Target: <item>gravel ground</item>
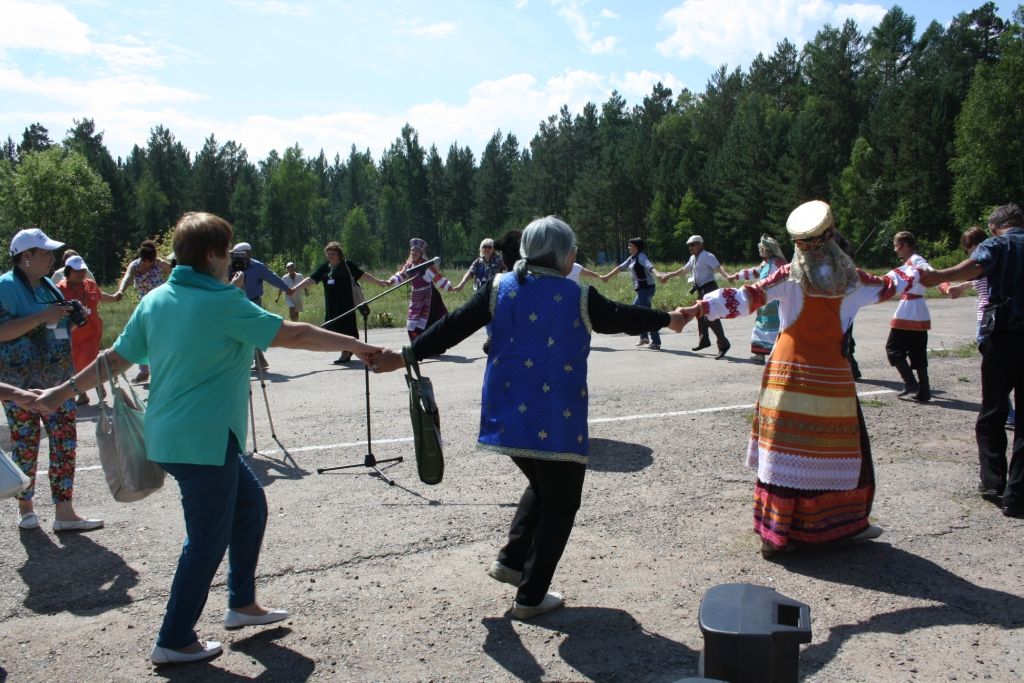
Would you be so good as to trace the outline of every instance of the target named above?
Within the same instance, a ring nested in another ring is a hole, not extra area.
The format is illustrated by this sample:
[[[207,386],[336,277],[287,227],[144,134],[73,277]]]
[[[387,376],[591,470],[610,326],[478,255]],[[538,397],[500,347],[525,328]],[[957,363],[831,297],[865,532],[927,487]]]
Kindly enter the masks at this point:
[[[421,368],[437,386],[446,441],[446,476],[440,486],[424,486],[415,475],[402,374],[371,377],[375,455],[408,458],[387,470],[399,483],[393,488],[357,469],[317,475],[317,467],[362,462],[366,439],[361,365],[338,369],[329,356],[271,349],[267,389],[277,435],[287,454],[274,444],[256,383],[257,471],[265,483],[271,512],[259,572],[259,601],[293,613],[282,626],[226,632],[219,623],[226,603],[223,567],[198,628],[202,636],[224,642],[225,654],[207,663],[156,669],[148,662],[184,531],[174,482],[135,505],[112,502],[96,464],[94,405],[81,410],[76,504],[81,512],[106,518],[107,528],[90,534],[55,536],[48,499],[38,505],[43,529],[19,533],[11,500],[0,533],[4,582],[0,582],[0,681],[136,681],[152,677],[178,681],[423,680],[524,680],[669,681],[695,675],[702,639],[696,616],[703,592],[716,584],[749,581],[810,604],[814,640],[800,650],[800,675],[808,681],[1017,681],[1024,678],[1024,521],[1007,519],[974,493],[977,471],[973,426],[980,396],[978,356],[935,355],[930,363],[935,399],[930,406],[896,400],[897,378],[882,350],[893,305],[885,304],[863,311],[857,322],[858,355],[866,378],[859,385],[874,452],[878,490],[872,519],[887,531],[878,541],[762,560],[751,527],[752,480],[742,460],[761,367],[746,361],[750,319],[725,322],[734,350],[726,362],[690,352],[696,332],[665,336],[662,352],[635,349],[626,336],[595,336],[590,366],[592,452],[582,508],[553,587],[566,595],[566,608],[525,623],[508,618],[514,589],[491,581],[484,572],[504,538],[524,480],[504,457],[475,451],[483,332]],[[973,337],[973,301],[929,301],[934,319],[930,347],[961,350]],[[403,330],[371,331],[371,342],[397,347],[406,339]]]

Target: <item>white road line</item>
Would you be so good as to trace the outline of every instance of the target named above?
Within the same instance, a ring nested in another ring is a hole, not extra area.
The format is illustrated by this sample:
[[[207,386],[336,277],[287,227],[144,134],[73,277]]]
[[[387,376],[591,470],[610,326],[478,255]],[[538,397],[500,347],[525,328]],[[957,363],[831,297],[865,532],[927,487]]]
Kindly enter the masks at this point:
[[[744,404],[740,405],[725,406],[688,410],[603,418],[589,419],[588,424],[598,424],[682,416],[750,409],[754,409],[754,404]],[[367,441],[361,441],[300,447],[287,450],[288,454],[304,452],[348,448],[366,445]],[[374,440],[375,444],[400,443],[413,441],[412,437]],[[858,396],[863,397],[894,393],[896,391],[887,389],[867,392],[859,392]],[[280,449],[266,451],[260,450],[259,455],[275,455],[285,452]],[[99,465],[75,468],[77,472],[101,469]]]

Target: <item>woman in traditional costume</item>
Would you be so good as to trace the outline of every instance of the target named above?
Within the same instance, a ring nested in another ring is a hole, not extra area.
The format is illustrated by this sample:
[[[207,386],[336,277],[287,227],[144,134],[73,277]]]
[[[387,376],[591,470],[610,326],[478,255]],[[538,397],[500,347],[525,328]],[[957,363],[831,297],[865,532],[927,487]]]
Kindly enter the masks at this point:
[[[779,328],[778,301],[773,301],[758,309],[756,315],[755,324],[751,334],[751,359],[763,365],[766,358],[771,352],[778,335]],[[786,263],[781,247],[775,239],[767,235],[762,235],[758,244],[758,252],[763,260],[759,266],[742,270],[730,276],[729,281],[756,282],[767,278]]]
[[[835,241],[833,217],[828,203],[813,200],[792,211],[786,227],[796,246],[794,259],[764,280],[738,289],[719,289],[685,310],[689,315],[720,319],[752,314],[770,301],[779,301],[780,332],[766,365],[753,420],[746,463],[757,472],[754,500],[754,529],[762,541],[761,552],[765,558],[800,545],[814,545],[848,539],[866,540],[882,534],[881,528],[868,524],[874,493],[874,475],[869,441],[849,362],[844,356],[843,337],[861,307],[889,299],[897,292],[895,273],[880,277],[859,271]],[[900,277],[920,278],[919,272],[908,268]]]
[[[425,240],[413,237],[410,241],[410,255],[400,270],[387,281],[387,285],[396,285],[412,278],[407,319],[407,330],[410,340],[413,340],[431,324],[443,317],[448,311],[437,289],[452,291],[455,287],[433,264],[424,270],[418,270],[411,274],[410,269],[425,262],[427,244]]]

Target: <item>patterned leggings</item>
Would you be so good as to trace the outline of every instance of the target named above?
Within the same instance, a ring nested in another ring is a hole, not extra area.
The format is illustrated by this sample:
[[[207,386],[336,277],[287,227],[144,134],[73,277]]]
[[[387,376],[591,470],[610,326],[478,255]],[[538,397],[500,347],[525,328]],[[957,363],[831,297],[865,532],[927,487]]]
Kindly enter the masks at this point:
[[[41,435],[40,422],[48,434],[50,459],[49,476],[52,499],[54,503],[72,500],[77,444],[76,409],[74,400],[68,400],[52,414],[44,415],[24,409],[11,402],[4,402],[4,408],[9,424],[13,448],[11,456],[13,461],[33,481],[27,490],[15,496],[21,500],[30,500],[34,494],[35,480]]]

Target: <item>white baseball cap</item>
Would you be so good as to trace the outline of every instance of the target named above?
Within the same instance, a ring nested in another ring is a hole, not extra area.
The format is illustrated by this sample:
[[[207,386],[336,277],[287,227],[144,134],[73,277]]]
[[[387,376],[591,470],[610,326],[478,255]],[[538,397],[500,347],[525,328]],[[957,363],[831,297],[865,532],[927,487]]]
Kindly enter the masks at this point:
[[[291,268],[295,267],[295,263],[293,262],[289,262],[286,264],[286,268]]]
[[[702,236],[698,235],[693,235],[689,237],[686,243],[687,245],[696,244],[703,244],[703,240]]]
[[[240,242],[235,245],[233,249],[235,251],[252,251],[251,245],[247,242]]]
[[[13,257],[32,248],[40,248],[48,251],[52,251],[63,247],[64,243],[50,239],[41,229],[35,228],[21,230],[13,237],[10,248],[10,253]]]
[[[87,266],[83,258],[79,254],[68,258],[65,264],[65,268],[77,271],[83,270],[87,270]]]

